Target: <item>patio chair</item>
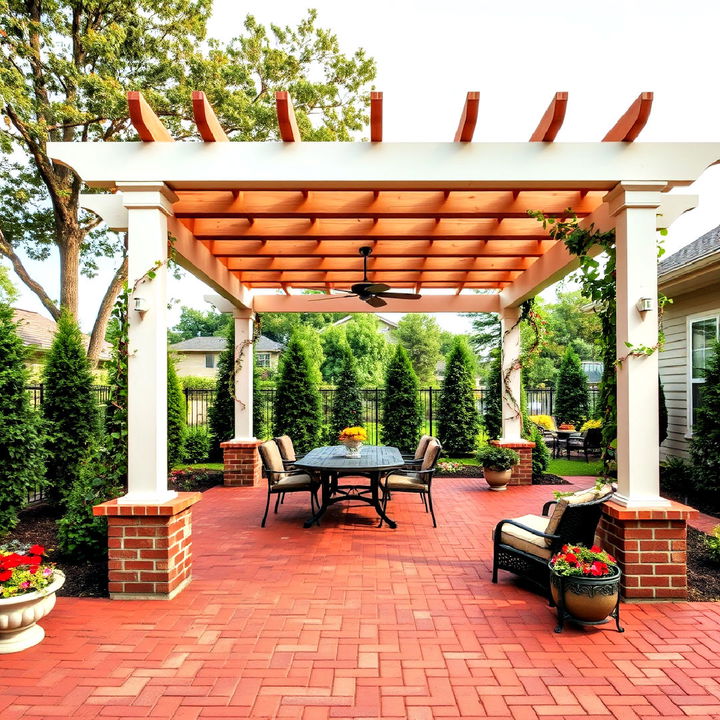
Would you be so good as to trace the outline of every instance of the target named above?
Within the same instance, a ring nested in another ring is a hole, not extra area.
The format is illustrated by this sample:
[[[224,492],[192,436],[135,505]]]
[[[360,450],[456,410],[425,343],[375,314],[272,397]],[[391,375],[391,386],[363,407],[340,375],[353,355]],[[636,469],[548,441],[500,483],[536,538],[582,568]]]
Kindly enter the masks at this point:
[[[551,452],[554,459],[556,457],[558,446],[558,440],[556,432],[548,429],[536,423],[533,423],[538,430],[539,430],[546,445]]]
[[[311,513],[315,513],[315,505],[319,506],[317,494],[320,485],[310,474],[301,470],[287,470],[284,465],[281,454],[275,441],[271,440],[265,442],[258,447],[263,466],[263,471],[268,481],[268,492],[265,512],[260,526],[264,528],[268,513],[271,495],[277,495],[274,512],[277,513],[280,500],[286,493],[301,492],[310,492]]]
[[[402,454],[402,458],[406,461],[404,468],[408,469],[417,469],[422,465],[423,459],[428,443],[433,437],[430,435],[422,435],[418,443],[415,453],[412,455]]]
[[[576,436],[570,436],[567,441],[567,449],[568,457],[570,457],[572,452],[584,453],[585,461],[589,463],[589,455],[592,453],[600,453],[602,446],[602,432],[600,428],[591,428]]]
[[[274,439],[282,458],[283,463],[287,469],[291,469],[297,458],[291,438],[287,434],[274,438]]]
[[[431,492],[432,479],[442,447],[439,441],[435,438],[431,437],[428,441],[420,467],[416,470],[408,470],[402,469],[390,472],[384,479],[381,484],[383,491],[383,513],[393,492],[419,494],[427,512],[431,514],[433,527],[437,527],[433,506]],[[383,522],[381,517],[380,526]]]
[[[566,544],[582,544],[589,547],[593,545],[596,529],[602,513],[602,506],[613,494],[612,486],[605,486],[599,491],[595,489],[582,490],[555,501],[548,501],[543,507],[541,516],[529,514],[517,518],[501,520],[496,526],[493,534],[494,550],[492,582],[497,583],[498,569],[508,570],[535,583],[548,597],[550,593],[548,560]],[[554,506],[553,513],[549,515],[550,509]]]

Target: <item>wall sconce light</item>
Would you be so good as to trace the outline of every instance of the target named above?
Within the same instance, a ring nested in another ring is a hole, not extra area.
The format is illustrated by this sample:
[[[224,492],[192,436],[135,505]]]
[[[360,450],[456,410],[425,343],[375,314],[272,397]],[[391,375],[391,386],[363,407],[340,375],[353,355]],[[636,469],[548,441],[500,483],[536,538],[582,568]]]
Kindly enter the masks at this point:
[[[146,298],[140,297],[134,297],[134,310],[137,312],[143,313],[147,312],[149,308],[149,304]]]
[[[641,297],[636,304],[637,310],[641,313],[650,312],[654,307],[654,303],[652,297]]]

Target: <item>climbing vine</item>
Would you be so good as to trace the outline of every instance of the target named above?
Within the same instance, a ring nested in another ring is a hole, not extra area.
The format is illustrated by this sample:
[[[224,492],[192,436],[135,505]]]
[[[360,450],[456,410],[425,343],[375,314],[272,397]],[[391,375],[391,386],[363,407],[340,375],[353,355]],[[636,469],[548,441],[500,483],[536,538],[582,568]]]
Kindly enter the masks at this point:
[[[256,312],[253,316],[253,332],[252,337],[241,342],[235,345],[235,351],[233,372],[228,376],[228,393],[243,409],[247,406],[241,399],[237,397],[235,390],[235,378],[243,366],[245,352],[249,350],[259,338],[261,334],[261,317]]]

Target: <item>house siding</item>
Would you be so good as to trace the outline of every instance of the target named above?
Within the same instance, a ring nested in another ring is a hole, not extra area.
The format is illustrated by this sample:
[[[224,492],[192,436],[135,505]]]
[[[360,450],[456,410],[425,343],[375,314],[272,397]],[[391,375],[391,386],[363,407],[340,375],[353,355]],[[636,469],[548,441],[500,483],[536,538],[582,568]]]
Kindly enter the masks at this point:
[[[215,358],[214,368],[207,368],[205,358],[206,352],[189,352],[177,351],[174,354],[177,359],[176,364],[176,371],[179,377],[192,376],[215,378],[217,373],[217,363],[219,359],[220,353],[212,353]]]
[[[705,313],[712,313],[720,309],[720,286],[705,287],[673,297],[673,303],[666,307],[663,318],[663,327],[665,334],[665,346],[659,357],[659,371],[665,394],[668,412],[668,436],[660,449],[661,460],[671,456],[689,457],[689,443],[687,423],[688,405],[688,372],[687,368],[688,348],[687,322],[689,316],[701,315]]]

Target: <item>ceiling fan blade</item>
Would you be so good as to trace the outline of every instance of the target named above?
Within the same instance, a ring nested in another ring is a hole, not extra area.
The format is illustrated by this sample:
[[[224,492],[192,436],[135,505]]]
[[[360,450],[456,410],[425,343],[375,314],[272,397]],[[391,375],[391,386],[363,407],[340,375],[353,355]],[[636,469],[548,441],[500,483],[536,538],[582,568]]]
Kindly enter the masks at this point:
[[[358,296],[354,293],[350,293],[347,291],[342,291],[349,293],[344,295],[337,295],[333,294],[311,299],[310,301],[319,301],[343,299],[354,297]]]
[[[379,297],[397,299],[416,300],[421,298],[421,294],[412,293],[390,292],[379,292],[374,294]]]
[[[367,294],[375,294],[379,292],[383,292],[390,289],[390,287],[382,283],[378,283],[360,282],[362,283],[357,283],[351,286],[351,291],[356,294],[360,295]]]
[[[367,286],[365,292],[367,293],[376,294],[385,292],[390,290],[390,286],[382,283],[374,283]]]
[[[387,305],[387,303],[380,297],[376,295],[372,295],[365,300],[365,302],[373,307],[379,308]]]

